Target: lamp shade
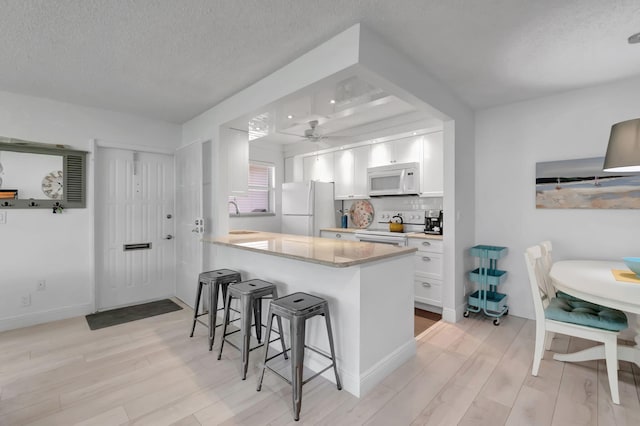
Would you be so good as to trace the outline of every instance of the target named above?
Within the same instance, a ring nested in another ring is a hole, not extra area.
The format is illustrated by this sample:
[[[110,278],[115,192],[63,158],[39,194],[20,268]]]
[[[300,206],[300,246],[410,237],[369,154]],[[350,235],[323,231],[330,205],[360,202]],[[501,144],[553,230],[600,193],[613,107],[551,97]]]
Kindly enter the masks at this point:
[[[640,118],[617,123],[612,126],[603,169],[603,171],[610,172],[640,172]]]

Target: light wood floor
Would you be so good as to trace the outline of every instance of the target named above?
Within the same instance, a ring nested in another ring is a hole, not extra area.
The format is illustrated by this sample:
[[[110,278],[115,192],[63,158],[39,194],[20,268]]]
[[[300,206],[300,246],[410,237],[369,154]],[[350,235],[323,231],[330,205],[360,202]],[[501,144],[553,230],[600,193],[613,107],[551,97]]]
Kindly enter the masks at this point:
[[[252,365],[246,382],[239,379],[238,352],[227,346],[221,362],[207,347],[205,327],[198,327],[194,339],[188,339],[192,310],[184,310],[131,323],[90,332],[83,317],[0,333],[0,425],[134,425],[291,424],[290,390],[284,382],[267,372],[262,392],[255,392],[257,351],[252,353]],[[453,324],[439,322],[419,339],[417,356],[399,368],[365,397],[357,399],[322,378],[316,379],[304,387],[301,423],[336,425],[398,425],[421,424],[448,425],[588,425],[640,425],[640,370],[622,361],[619,371],[621,406],[611,404],[605,366],[602,362],[572,364],[553,361],[547,351],[537,378],[530,375],[534,336],[534,322],[507,316],[497,328],[489,320],[478,316]],[[553,341],[553,351],[563,352],[589,346],[589,342],[561,337]]]

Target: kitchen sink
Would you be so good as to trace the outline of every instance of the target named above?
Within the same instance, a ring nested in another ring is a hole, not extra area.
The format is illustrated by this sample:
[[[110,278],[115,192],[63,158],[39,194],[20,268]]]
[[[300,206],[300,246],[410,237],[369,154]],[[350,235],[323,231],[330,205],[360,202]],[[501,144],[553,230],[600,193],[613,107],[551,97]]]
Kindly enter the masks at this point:
[[[237,230],[232,230],[227,233],[234,235],[239,234],[249,234],[258,233],[258,231]]]

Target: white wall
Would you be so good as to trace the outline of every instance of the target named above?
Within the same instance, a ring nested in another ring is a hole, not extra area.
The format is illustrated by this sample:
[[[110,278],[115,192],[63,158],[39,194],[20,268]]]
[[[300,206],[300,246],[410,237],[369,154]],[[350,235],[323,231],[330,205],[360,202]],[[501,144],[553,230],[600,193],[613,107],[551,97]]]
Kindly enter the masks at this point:
[[[461,319],[465,306],[465,291],[464,280],[471,261],[466,249],[473,243],[475,228],[475,191],[474,180],[475,124],[473,111],[457,97],[455,93],[395,49],[385,44],[383,40],[365,29],[361,35],[359,63],[366,74],[365,79],[372,84],[398,96],[443,121],[444,155],[444,190],[443,207],[446,230],[444,234],[443,297],[443,319],[453,322]]]
[[[92,312],[94,299],[93,194],[93,156],[90,154],[88,164],[88,207],[84,209],[67,209],[61,214],[54,214],[49,210],[7,210],[7,223],[0,226],[0,330],[18,327]],[[88,151],[93,149],[92,138],[106,144],[146,146],[169,150],[178,145],[180,138],[180,126],[103,110],[89,108],[38,98],[0,92],[0,135],[45,143],[59,143],[69,145],[73,148]],[[37,281],[45,278],[47,289],[43,292],[35,292]],[[21,297],[31,294],[31,307],[21,307]]]
[[[281,190],[284,177],[284,163],[282,147],[278,145],[251,143],[249,147],[249,160],[271,163],[275,166],[275,177],[274,181],[275,189],[275,210],[276,214],[271,216],[262,216],[234,217],[232,214],[229,218],[229,229],[245,229],[279,233],[281,230]]]
[[[568,209],[548,210],[535,208],[535,162],[604,156],[612,123],[640,117],[640,77],[605,85],[490,109],[479,112],[476,118],[476,243],[503,245],[510,248],[509,256],[499,262],[499,267],[508,271],[509,276],[503,288],[509,296],[510,314],[533,318],[533,307],[523,257],[524,248],[546,239],[553,241],[555,260],[571,258],[592,258],[619,259],[624,256],[639,256],[640,228],[638,224],[639,212],[635,210],[586,210]]]

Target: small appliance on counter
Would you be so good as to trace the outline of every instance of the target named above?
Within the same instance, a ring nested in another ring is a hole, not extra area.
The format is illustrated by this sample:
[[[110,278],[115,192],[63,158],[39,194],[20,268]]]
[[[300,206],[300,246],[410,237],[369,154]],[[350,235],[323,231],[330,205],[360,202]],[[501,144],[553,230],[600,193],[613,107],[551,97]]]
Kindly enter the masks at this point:
[[[426,234],[443,235],[443,210],[427,210],[425,214],[425,226],[424,233]]]
[[[402,216],[403,215],[398,214],[393,216],[389,222],[389,231],[392,232],[403,232],[404,230],[404,222]]]

